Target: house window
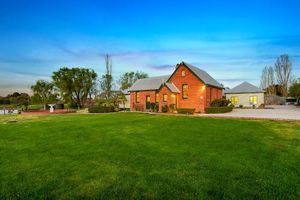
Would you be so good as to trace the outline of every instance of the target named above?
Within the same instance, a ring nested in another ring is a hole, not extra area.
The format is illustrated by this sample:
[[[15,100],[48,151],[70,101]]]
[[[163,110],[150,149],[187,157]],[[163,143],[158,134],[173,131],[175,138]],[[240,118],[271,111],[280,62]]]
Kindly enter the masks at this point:
[[[257,96],[250,96],[249,99],[249,103],[252,105],[256,105],[257,103]]]
[[[136,103],[140,103],[140,93],[138,91],[136,94]]]
[[[186,74],[184,70],[181,72],[182,77],[184,77]]]
[[[146,96],[146,102],[150,102],[150,96]]]
[[[163,102],[167,102],[168,98],[167,94],[164,94],[163,97]]]
[[[159,101],[159,93],[156,93],[155,100],[156,103],[160,102]]]
[[[236,96],[232,96],[231,98],[231,102],[233,105],[237,105],[238,103],[238,97]]]
[[[183,84],[182,87],[182,98],[184,99],[188,99],[188,85],[187,84]]]

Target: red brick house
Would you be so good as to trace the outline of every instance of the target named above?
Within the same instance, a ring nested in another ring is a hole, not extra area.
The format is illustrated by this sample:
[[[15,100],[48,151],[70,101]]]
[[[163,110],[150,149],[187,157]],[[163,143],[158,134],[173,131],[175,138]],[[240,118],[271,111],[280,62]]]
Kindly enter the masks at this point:
[[[206,72],[196,67],[184,62],[176,65],[175,71],[170,75],[166,76],[152,77],[138,80],[128,91],[130,92],[130,109],[144,111],[150,109],[150,103],[158,103],[160,112],[163,105],[174,106],[177,108],[194,108],[196,112],[204,112],[205,108],[210,106],[211,102],[215,99],[218,99],[222,97],[223,86],[214,79]]]

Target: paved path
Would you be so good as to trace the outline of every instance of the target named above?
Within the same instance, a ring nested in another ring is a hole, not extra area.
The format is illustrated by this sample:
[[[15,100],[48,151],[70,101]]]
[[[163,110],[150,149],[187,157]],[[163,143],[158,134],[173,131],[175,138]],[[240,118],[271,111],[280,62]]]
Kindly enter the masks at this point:
[[[269,109],[235,109],[231,112],[230,113],[216,114],[199,114],[199,116],[212,117],[218,117],[239,118],[260,119],[261,119],[292,120],[299,120],[300,122],[300,108],[291,105],[289,106],[277,106],[273,105],[275,106],[270,106],[266,107]]]

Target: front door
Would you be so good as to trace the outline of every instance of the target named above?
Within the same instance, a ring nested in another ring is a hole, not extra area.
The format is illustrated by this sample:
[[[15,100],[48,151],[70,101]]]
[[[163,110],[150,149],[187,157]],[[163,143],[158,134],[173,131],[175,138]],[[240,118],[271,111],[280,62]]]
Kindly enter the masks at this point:
[[[149,110],[151,106],[150,100],[150,96],[146,96],[146,110]]]
[[[174,107],[173,109],[176,109],[177,107],[176,103],[177,105],[177,101],[176,96],[177,95],[173,94],[171,96],[172,103]]]

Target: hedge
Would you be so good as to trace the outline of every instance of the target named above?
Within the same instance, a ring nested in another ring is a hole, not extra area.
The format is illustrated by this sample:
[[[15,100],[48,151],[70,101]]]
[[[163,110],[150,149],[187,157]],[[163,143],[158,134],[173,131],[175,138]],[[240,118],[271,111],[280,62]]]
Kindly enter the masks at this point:
[[[161,109],[161,110],[163,113],[167,113],[169,110],[169,109],[168,105],[163,105]]]
[[[231,112],[233,110],[233,106],[228,106],[226,107],[209,107],[205,108],[205,112],[208,113],[224,113]]]
[[[115,110],[114,106],[92,106],[90,107],[89,108],[89,113],[102,113],[115,112]]]
[[[193,114],[195,111],[195,109],[191,108],[178,108],[177,111],[178,114]]]

